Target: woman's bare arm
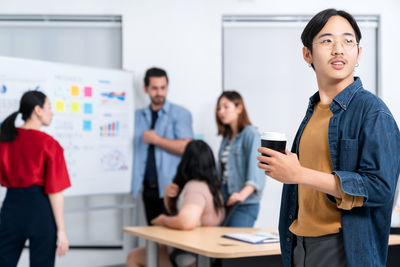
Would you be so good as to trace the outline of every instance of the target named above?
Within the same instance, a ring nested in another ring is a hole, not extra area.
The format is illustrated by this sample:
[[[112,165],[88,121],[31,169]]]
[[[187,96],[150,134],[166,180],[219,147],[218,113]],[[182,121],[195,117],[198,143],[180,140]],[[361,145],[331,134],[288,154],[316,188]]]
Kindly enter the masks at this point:
[[[69,249],[69,244],[66,233],[65,229],[64,216],[64,198],[62,192],[57,192],[59,193],[50,194],[48,195],[52,209],[57,228],[57,255],[60,256],[64,256]]]
[[[189,204],[184,204],[180,211],[179,211],[178,215],[174,216],[169,216],[162,214],[157,217],[150,222],[154,225],[158,225],[165,226],[176,229],[185,230],[191,230],[198,226],[201,216],[203,212],[204,208],[196,204],[188,203]]]

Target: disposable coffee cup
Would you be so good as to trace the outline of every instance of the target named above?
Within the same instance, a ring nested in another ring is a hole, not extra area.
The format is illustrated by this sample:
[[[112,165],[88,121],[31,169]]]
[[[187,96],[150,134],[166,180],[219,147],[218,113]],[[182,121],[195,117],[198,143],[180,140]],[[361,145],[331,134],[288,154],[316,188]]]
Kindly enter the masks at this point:
[[[276,132],[264,132],[261,136],[261,146],[275,150],[285,154],[286,145],[287,141],[285,134]],[[263,154],[265,156],[269,156],[264,154]]]

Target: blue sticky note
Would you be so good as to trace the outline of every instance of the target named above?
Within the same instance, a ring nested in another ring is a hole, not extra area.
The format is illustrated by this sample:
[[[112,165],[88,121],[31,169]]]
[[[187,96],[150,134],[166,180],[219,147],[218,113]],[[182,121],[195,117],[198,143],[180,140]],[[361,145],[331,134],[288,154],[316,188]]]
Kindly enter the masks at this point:
[[[90,120],[84,120],[83,123],[83,130],[86,131],[91,131],[92,129],[92,121]]]
[[[90,103],[85,103],[84,106],[84,113],[87,114],[91,114],[93,113],[92,104]]]

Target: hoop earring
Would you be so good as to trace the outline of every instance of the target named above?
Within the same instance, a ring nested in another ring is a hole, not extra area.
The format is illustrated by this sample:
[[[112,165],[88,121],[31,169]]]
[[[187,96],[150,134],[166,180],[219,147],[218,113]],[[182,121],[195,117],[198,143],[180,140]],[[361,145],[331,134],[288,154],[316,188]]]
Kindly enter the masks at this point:
[[[357,67],[359,66],[359,63],[358,63],[354,66]]]
[[[308,64],[308,67],[311,68],[312,66],[312,64]]]

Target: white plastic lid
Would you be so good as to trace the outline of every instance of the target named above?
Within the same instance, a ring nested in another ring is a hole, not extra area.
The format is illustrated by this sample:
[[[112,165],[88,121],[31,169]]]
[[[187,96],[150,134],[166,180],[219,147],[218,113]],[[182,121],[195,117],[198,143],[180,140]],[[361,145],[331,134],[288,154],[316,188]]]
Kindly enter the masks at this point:
[[[263,132],[261,136],[261,139],[265,140],[280,141],[287,141],[286,136],[285,134],[276,132]]]

